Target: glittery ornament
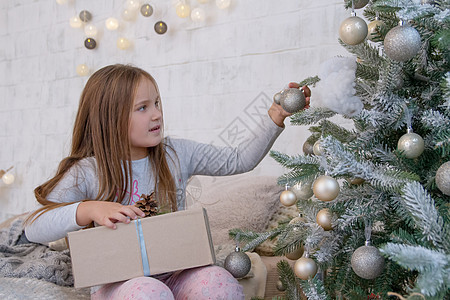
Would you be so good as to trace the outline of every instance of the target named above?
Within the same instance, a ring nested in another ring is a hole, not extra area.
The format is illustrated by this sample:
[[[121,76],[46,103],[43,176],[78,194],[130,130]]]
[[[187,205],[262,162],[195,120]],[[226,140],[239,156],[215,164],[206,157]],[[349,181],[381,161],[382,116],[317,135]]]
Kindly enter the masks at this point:
[[[360,247],[353,252],[351,259],[351,265],[354,272],[360,277],[366,279],[373,279],[379,276],[383,271],[385,264],[384,259],[379,250],[375,247],[366,242],[366,245]]]
[[[290,113],[295,113],[299,111],[305,107],[306,103],[306,98],[304,94],[302,89],[293,88],[284,89],[281,93],[280,105],[282,106],[284,110]]]
[[[304,246],[302,245],[300,245],[297,249],[292,252],[288,253],[284,256],[287,256],[285,257],[291,260],[296,260],[302,257],[302,256],[304,252]]]
[[[166,33],[166,32],[168,28],[166,24],[162,21],[157,21],[159,22],[155,23],[154,28],[155,32],[159,34],[163,34]]]
[[[424,150],[424,142],[423,138],[419,135],[415,133],[410,130],[407,131],[409,132],[405,134],[399,139],[397,148],[399,151],[403,151],[403,154],[408,158],[413,159],[411,158],[416,158],[420,156]]]
[[[281,281],[282,280],[278,280],[276,283],[276,287],[278,291],[282,291],[281,292],[286,290],[286,288]]]
[[[226,258],[224,264],[224,268],[228,271],[236,278],[241,278],[248,274],[251,268],[251,261],[247,254],[243,252],[241,252],[239,247],[236,247],[234,252],[230,253]]]
[[[322,175],[315,180],[313,184],[313,190],[314,194],[319,200],[324,201],[331,201],[333,200],[339,195],[340,189],[338,182],[332,177],[327,175]]]
[[[79,13],[79,17],[81,21],[87,23],[85,22],[89,22],[92,18],[92,14],[89,11],[85,10],[84,10]]]
[[[295,204],[297,200],[295,193],[289,190],[284,190],[280,195],[280,202],[285,206],[291,206]]]
[[[92,38],[87,38],[84,42],[84,44],[86,48],[91,50],[96,48],[96,41]]]
[[[295,194],[297,199],[300,200],[308,200],[313,194],[312,186],[312,182],[301,182],[296,184],[291,187],[291,191]]]
[[[409,26],[403,25],[398,25],[390,30],[386,35],[384,41],[384,50],[387,56],[391,59],[397,61],[403,62],[408,60],[412,58],[419,52],[421,45],[421,40],[419,32],[414,28]]]
[[[319,156],[323,155],[324,151],[323,153],[323,148],[320,143],[320,140],[316,141],[313,147],[313,153],[318,156]]]
[[[343,42],[349,45],[356,45],[364,41],[367,36],[368,32],[368,28],[366,22],[352,13],[352,16],[346,19],[341,23],[339,31],[339,36]]]
[[[276,93],[273,97],[274,102],[279,105],[280,105],[281,96],[281,92],[277,92],[279,93]]]
[[[306,280],[311,277],[314,277],[317,272],[317,266],[314,260],[310,258],[305,255],[297,260],[294,266],[294,271],[297,277],[298,277],[303,280]]]
[[[303,149],[303,153],[306,155],[310,155],[314,154],[313,149],[313,145],[307,141],[305,141],[302,148]]]
[[[332,216],[329,210],[330,209],[324,208],[319,211],[316,216],[316,220],[317,224],[321,226],[325,231],[328,231],[332,229]]]
[[[145,17],[150,17],[153,13],[153,9],[151,5],[147,3],[148,4],[143,4],[140,9],[141,14]]]
[[[383,22],[377,18],[376,19],[368,24],[368,30],[367,39],[372,41],[377,38],[379,37],[377,36],[379,32],[377,28],[380,28],[385,26],[384,22]]]
[[[438,188],[442,193],[448,196],[450,196],[450,161],[448,161],[440,166],[436,172],[435,181]]]

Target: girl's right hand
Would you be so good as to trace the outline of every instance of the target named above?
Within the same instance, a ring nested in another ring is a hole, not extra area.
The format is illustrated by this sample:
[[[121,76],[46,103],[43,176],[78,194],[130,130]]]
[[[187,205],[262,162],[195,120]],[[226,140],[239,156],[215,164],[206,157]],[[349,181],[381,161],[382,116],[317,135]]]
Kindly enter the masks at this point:
[[[76,221],[79,226],[85,226],[93,222],[97,223],[99,225],[105,226],[116,230],[116,222],[129,223],[131,219],[137,219],[138,216],[143,217],[146,215],[141,210],[133,205],[123,205],[119,203],[106,201],[84,201],[79,204],[76,214]]]

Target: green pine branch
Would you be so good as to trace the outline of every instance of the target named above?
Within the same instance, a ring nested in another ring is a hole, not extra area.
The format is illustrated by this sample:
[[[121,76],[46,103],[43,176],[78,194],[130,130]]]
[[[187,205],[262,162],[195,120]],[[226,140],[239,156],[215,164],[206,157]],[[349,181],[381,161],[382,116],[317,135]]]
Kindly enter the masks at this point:
[[[335,115],[336,115],[336,113],[326,108],[318,107],[311,107],[311,108],[304,110],[301,111],[291,116],[291,124],[296,125],[309,125],[314,124],[323,119],[329,118]]]

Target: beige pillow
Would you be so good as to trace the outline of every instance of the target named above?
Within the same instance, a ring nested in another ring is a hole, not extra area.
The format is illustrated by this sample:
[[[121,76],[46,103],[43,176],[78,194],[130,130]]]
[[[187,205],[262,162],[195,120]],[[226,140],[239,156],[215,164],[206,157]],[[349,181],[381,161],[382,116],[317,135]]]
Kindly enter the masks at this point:
[[[198,207],[202,207],[206,208],[208,214],[213,242],[215,245],[230,244],[234,244],[234,241],[229,238],[229,230],[235,228],[250,230],[257,232],[262,232],[266,230],[269,224],[269,220],[279,207],[279,195],[283,191],[284,187],[277,185],[277,178],[272,176],[251,176],[247,174],[238,175],[223,177],[203,177],[197,176],[191,181],[187,188],[187,209]]]

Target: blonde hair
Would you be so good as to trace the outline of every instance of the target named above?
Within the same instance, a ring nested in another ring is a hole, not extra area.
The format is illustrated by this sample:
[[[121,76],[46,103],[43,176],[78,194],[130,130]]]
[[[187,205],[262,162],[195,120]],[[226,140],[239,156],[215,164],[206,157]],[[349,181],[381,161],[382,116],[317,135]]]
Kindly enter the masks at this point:
[[[47,211],[70,203],[56,203],[46,199],[68,170],[84,157],[95,157],[98,168],[99,191],[95,199],[87,199],[85,200],[114,201],[116,197],[121,204],[125,200],[126,192],[131,185],[130,175],[132,171],[130,143],[128,132],[133,103],[139,83],[144,77],[152,82],[159,94],[158,87],[153,77],[145,71],[133,66],[117,64],[104,67],[94,73],[87,82],[82,92],[73,131],[71,152],[69,156],[63,159],[60,163],[55,176],[34,190],[36,199],[43,206],[28,217],[27,221],[34,220]],[[161,207],[171,207],[172,212],[177,210],[175,182],[169,168],[166,157],[168,145],[163,142],[156,146],[148,148],[149,157],[155,182],[156,195]]]

